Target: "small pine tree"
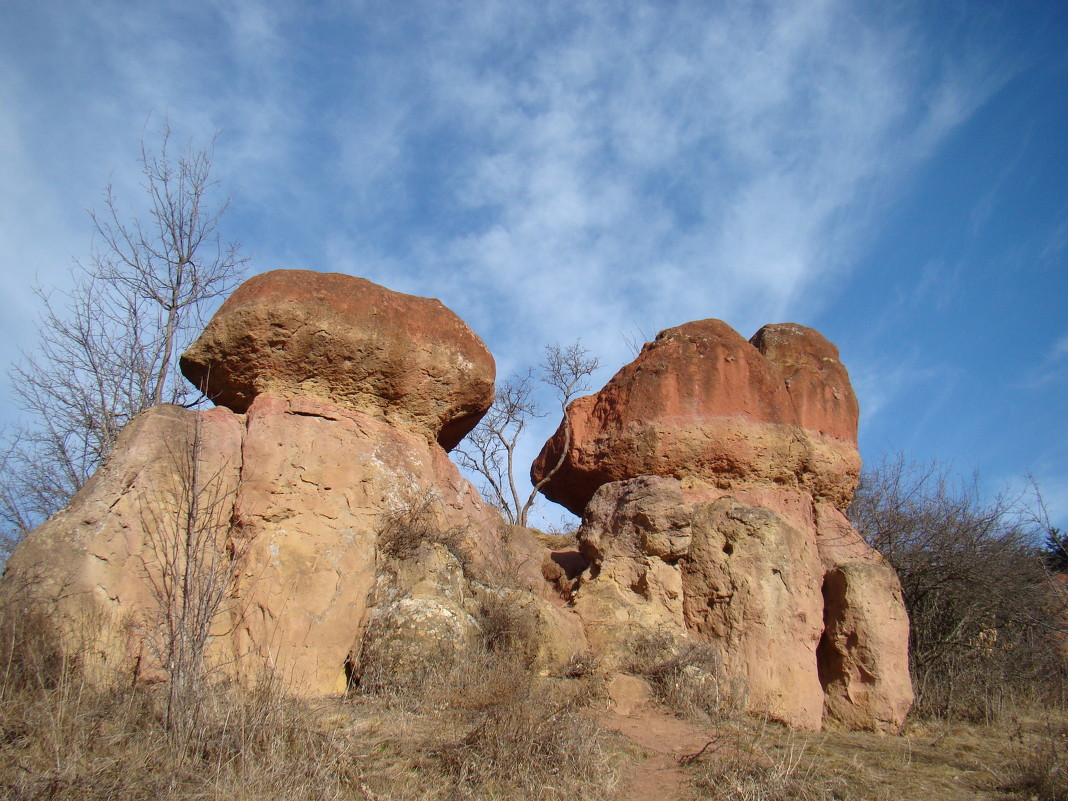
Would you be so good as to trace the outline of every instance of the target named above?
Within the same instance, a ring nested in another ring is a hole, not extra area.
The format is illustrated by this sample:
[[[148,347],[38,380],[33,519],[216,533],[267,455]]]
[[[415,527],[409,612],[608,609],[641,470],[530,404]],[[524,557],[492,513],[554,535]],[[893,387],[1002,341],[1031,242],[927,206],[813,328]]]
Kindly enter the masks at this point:
[[[1046,565],[1053,573],[1068,573],[1068,533],[1064,533],[1058,528],[1049,528],[1043,548]]]

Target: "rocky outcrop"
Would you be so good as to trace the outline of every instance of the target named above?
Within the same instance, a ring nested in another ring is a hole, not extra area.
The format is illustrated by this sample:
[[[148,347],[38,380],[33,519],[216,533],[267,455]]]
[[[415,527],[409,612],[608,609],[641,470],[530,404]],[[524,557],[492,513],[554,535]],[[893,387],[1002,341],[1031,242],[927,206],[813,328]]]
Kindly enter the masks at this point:
[[[571,439],[561,468],[542,488],[546,496],[584,514],[579,536],[582,552],[592,562],[573,598],[593,643],[610,661],[625,659],[626,646],[642,631],[673,631],[676,638],[697,637],[717,646],[734,692],[749,709],[800,727],[818,729],[826,718],[851,727],[896,730],[913,700],[907,665],[908,623],[895,573],[853,528],[843,514],[855,489],[860,462],[856,447],[858,405],[836,348],[817,332],[794,324],[766,325],[748,342],[719,320],[703,320],[664,331],[597,393],[571,403],[560,429],[545,446],[531,470],[536,482],[560,459],[566,425]]]
[[[180,358],[183,373],[214,402],[243,414],[259,394],[317,400],[383,418],[393,426],[413,430],[439,442],[449,451],[474,427],[492,402],[495,371],[493,358],[479,338],[441,301],[397,293],[358,277],[297,270],[277,270],[252,277],[229,297],[191,348]]]
[[[718,644],[728,673],[746,690],[748,707],[793,725],[816,729],[822,724],[824,696],[814,659],[824,626],[821,587],[822,573],[815,541],[767,508],[745,504],[728,497],[698,505],[693,511],[694,540],[682,570],[686,629]]]
[[[203,643],[208,674],[251,685],[268,675],[293,693],[320,695],[359,686],[383,689],[419,686],[449,664],[462,671],[464,654],[522,653],[525,667],[547,673],[592,650],[609,670],[625,670],[664,650],[675,660],[699,645],[702,663],[687,666],[692,691],[811,729],[830,719],[852,727],[894,730],[911,702],[906,660],[907,623],[895,574],[844,518],[858,474],[856,401],[834,346],[813,330],[790,324],[765,327],[748,343],[721,321],[697,321],[664,332],[594,396],[578,399],[566,410],[571,442],[565,453],[563,428],[544,448],[532,472],[539,478],[563,455],[563,469],[544,486],[547,495],[584,515],[577,548],[551,552],[527,529],[504,526],[446,455],[492,401],[493,361],[480,340],[439,301],[402,295],[349,276],[278,270],[254,278],[236,291],[181,360],[184,373],[220,406],[202,412],[164,404],[142,413],[127,426],[108,461],[64,509],[27,537],[8,561],[0,590],[25,606],[47,607],[67,650],[100,675],[168,682],[168,631]]]
[[[6,565],[0,590],[25,609],[36,608],[49,613],[68,650],[77,650],[83,666],[103,673],[117,666],[125,673],[152,679],[161,678],[159,667],[166,644],[158,637],[161,630],[160,610],[169,600],[161,591],[165,581],[172,581],[182,566],[181,549],[187,532],[196,535],[205,558],[193,582],[206,590],[216,578],[229,579],[229,563],[226,551],[229,525],[240,480],[244,421],[225,408],[196,413],[170,404],[157,406],[134,418],[121,434],[108,461],[87,482],[68,505],[21,541]],[[191,527],[187,518],[193,499],[203,504]],[[216,616],[216,633],[227,628],[222,616]]]
[[[539,623],[542,662],[564,661],[584,646],[580,632],[551,605],[533,540],[506,529],[448,458],[444,449],[470,428],[492,398],[493,362],[482,343],[440,302],[405,296],[348,276],[281,271],[252,278],[227,301],[182,361],[186,373],[223,405],[203,412],[162,405],[144,412],[127,427],[108,461],[64,510],[27,537],[8,563],[2,586],[28,604],[44,604],[77,640],[83,662],[152,680],[166,680],[166,633],[184,593],[210,614],[206,656],[210,672],[251,684],[269,674],[295,693],[317,694],[344,691],[367,663],[363,640],[374,640],[384,659],[405,662],[412,651],[434,660],[433,643],[453,649],[478,625],[472,598],[501,591]],[[402,576],[382,590],[384,575]]]
[[[494,540],[498,521],[436,443],[370,415],[308,399],[288,399],[260,394],[248,410],[242,453],[242,480],[236,495],[232,536],[244,546],[236,592],[242,603],[234,614],[234,654],[245,679],[265,670],[285,670],[294,686],[307,685],[316,692],[345,690],[345,664],[355,644],[372,600],[371,593],[383,561],[381,537],[388,516],[434,515],[432,523],[414,520],[399,522],[416,528],[412,536],[428,536],[428,532],[453,531],[457,540],[470,545],[479,540],[488,552],[500,546]]]

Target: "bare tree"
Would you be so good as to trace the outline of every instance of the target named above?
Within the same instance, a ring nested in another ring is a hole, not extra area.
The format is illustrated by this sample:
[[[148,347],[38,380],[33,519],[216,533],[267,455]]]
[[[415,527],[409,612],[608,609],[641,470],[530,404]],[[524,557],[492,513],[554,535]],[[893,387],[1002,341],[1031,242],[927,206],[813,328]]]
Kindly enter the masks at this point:
[[[588,379],[599,368],[599,362],[578,341],[568,346],[548,345],[537,377],[553,389],[563,415],[565,438],[564,447],[560,459],[533,488],[525,501],[516,482],[514,459],[522,434],[532,419],[543,416],[534,397],[534,372],[514,375],[498,387],[494,402],[486,416],[454,452],[460,465],[478,475],[483,483],[483,491],[511,524],[525,526],[540,489],[562,466],[570,440],[570,422],[566,413],[567,406],[578,395],[589,390]]]
[[[213,470],[205,465],[201,423],[194,419],[190,443],[172,447],[171,483],[157,485],[142,501],[141,514],[147,548],[142,560],[158,613],[149,621],[146,642],[169,678],[165,726],[179,735],[188,734],[196,723],[203,704],[209,678],[205,659],[208,643],[231,594],[237,566],[244,554],[239,542],[229,536],[233,491],[224,478],[226,466]]]
[[[941,716],[993,717],[1000,702],[1021,694],[1048,691],[1048,681],[1064,677],[1063,661],[1058,652],[1065,627],[1061,594],[1044,567],[1032,498],[1000,496],[984,502],[973,482],[955,482],[941,466],[911,464],[900,456],[865,471],[849,514],[853,522],[898,572],[911,622],[910,658],[919,712]]]
[[[216,183],[211,177],[214,143],[203,151],[186,146],[178,156],[171,155],[171,129],[162,127],[158,150],[153,153],[142,139],[140,163],[148,209],[147,217],[125,216],[110,185],[105,188],[103,211],[91,212],[95,244],[88,264],[75,263],[69,292],[37,290],[43,305],[37,347],[11,368],[9,375],[25,420],[7,436],[0,462],[0,523],[17,537],[63,506],[109,454],[120,431],[135,414],[161,401],[188,404],[195,396],[177,372],[177,357],[202,325],[210,304],[234,288],[248,260],[239,254],[237,244],[223,245],[217,228],[230,200],[213,201]]]

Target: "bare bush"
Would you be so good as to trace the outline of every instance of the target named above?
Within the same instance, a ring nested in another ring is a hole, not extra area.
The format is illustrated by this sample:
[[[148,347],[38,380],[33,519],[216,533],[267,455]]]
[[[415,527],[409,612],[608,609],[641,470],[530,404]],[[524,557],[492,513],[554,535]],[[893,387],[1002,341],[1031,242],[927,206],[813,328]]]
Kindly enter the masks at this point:
[[[229,536],[233,491],[225,482],[225,465],[213,470],[204,463],[202,422],[196,417],[191,424],[191,439],[188,445],[171,451],[172,464],[169,487],[161,484],[142,500],[141,515],[147,546],[142,565],[155,602],[155,612],[144,632],[147,643],[166,674],[168,693],[165,720],[167,728],[185,736],[196,726],[210,678],[205,660],[208,644],[231,595],[236,568],[244,554],[238,542]]]
[[[28,687],[46,689],[58,686],[70,667],[52,618],[45,610],[36,605],[26,606],[19,604],[10,595],[6,595],[0,609],[0,680],[4,689]]]
[[[1031,514],[1015,499],[1000,497],[984,503],[974,484],[955,484],[941,467],[909,464],[900,456],[864,473],[849,515],[862,534],[898,571],[911,624],[910,661],[917,696],[916,709],[921,714],[991,720],[1013,700],[1062,691],[1065,676],[1064,658],[1058,650],[1063,627],[1062,608],[1045,568]]]
[[[482,647],[492,654],[512,655],[529,669],[537,656],[539,631],[536,616],[528,607],[522,604],[518,591],[484,588],[479,593],[474,617],[478,628],[478,637]]]
[[[533,799],[610,798],[615,782],[611,750],[604,734],[581,709],[589,700],[555,686],[531,687],[529,691],[482,710],[462,737],[433,752],[453,785],[454,798],[516,798]]]
[[[459,556],[462,548],[463,526],[450,525],[445,522],[441,513],[441,501],[433,491],[415,492],[382,514],[377,541],[380,549],[388,558],[404,560],[413,556],[422,544],[435,543],[444,545]]]
[[[731,684],[724,671],[720,654],[714,645],[689,638],[681,638],[666,631],[642,632],[630,641],[630,659],[624,666],[626,670],[644,678],[649,682],[659,700],[677,713],[690,717],[721,717],[739,709],[742,701],[737,692],[731,692]]]
[[[76,264],[72,274],[73,288],[66,292],[37,290],[43,305],[36,347],[9,370],[16,401],[26,416],[9,434],[0,453],[0,523],[15,540],[66,504],[111,451],[122,428],[139,412],[161,402],[189,403],[195,394],[177,372],[178,356],[201,327],[210,304],[233,289],[247,261],[234,244],[222,245],[217,228],[230,200],[211,205],[215,184],[212,178],[213,146],[201,151],[187,148],[175,158],[170,148],[171,130],[164,124],[157,153],[151,152],[143,139],[139,161],[147,200],[147,214],[127,219],[109,185],[104,192],[104,211],[91,213],[95,246],[88,264]]]
[[[1059,722],[1047,719],[1043,728],[1038,734],[1029,736],[1019,726],[1013,735],[1014,769],[1011,778],[1002,789],[1013,791],[1033,801],[1068,801],[1068,727],[1063,720]]]

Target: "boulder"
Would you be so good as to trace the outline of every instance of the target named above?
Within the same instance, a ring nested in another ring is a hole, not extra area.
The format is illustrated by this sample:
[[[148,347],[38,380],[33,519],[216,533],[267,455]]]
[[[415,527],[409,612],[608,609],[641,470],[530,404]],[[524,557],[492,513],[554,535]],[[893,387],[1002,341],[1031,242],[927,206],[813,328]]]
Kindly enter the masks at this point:
[[[260,394],[248,410],[242,476],[235,503],[233,537],[246,545],[235,592],[243,600],[233,619],[233,646],[242,678],[252,680],[260,670],[284,670],[290,687],[306,687],[311,694],[345,690],[345,665],[363,627],[389,536],[413,538],[415,544],[444,532],[470,546],[477,542],[487,553],[496,550],[497,519],[436,443],[375,416],[310,399],[285,398]],[[429,523],[419,518],[425,514],[435,518]]]
[[[895,573],[833,507],[808,518],[772,494],[769,499],[788,513],[728,496],[697,501],[686,498],[679,480],[649,476],[602,485],[588,506],[578,536],[582,552],[591,561],[574,594],[573,607],[582,620],[592,648],[609,668],[627,669],[635,643],[643,639],[681,644],[691,637],[714,645],[722,657],[726,703],[800,728],[819,729],[826,719],[851,728],[893,731],[901,726],[912,700],[907,661],[908,623]]]
[[[633,643],[641,638],[680,642],[691,636],[718,645],[728,683],[740,697],[730,699],[732,704],[802,728],[818,729],[822,722],[824,699],[815,659],[823,626],[822,569],[814,540],[767,510],[726,498],[694,505],[685,500],[679,480],[649,476],[602,485],[589,504],[578,535],[583,553],[592,560],[575,596],[574,605],[589,633],[591,642],[609,667],[626,668]]]
[[[822,361],[835,349],[814,331],[790,324],[765,327],[755,339],[770,351],[770,358],[720,320],[700,320],[663,331],[596,394],[574,400],[566,411],[566,420],[540,451],[530,473],[537,484],[559,460],[568,424],[571,442],[561,467],[541,489],[544,495],[580,515],[599,486],[647,474],[679,479],[687,490],[705,487],[733,490],[764,486],[793,487],[845,509],[855,489],[860,463],[856,448],[856,403],[841,364]],[[843,397],[841,403],[822,402],[825,396],[834,401],[836,392]],[[802,420],[819,427],[806,428]]]
[[[807,431],[847,443],[856,444],[859,407],[846,370],[840,359],[838,349],[817,331],[794,323],[764,325],[749,342],[776,367],[784,382],[794,407],[798,424]]]
[[[847,562],[827,572],[822,589],[824,603],[824,630],[818,653],[819,673],[823,684],[826,717],[848,728],[895,732],[899,730],[914,698],[909,676],[907,648],[901,645],[908,635],[908,620],[897,575],[887,563],[879,562]]]
[[[693,512],[693,542],[682,570],[686,628],[719,645],[727,675],[744,691],[746,708],[799,728],[818,729],[822,726],[824,695],[815,658],[823,627],[822,569],[814,540],[764,507],[751,506],[727,497],[697,506]]]
[[[168,596],[163,586],[183,573],[186,531],[195,533],[197,558],[189,582],[196,596],[209,592],[216,581],[227,582],[230,571],[230,523],[240,481],[244,419],[223,408],[198,413],[168,403],[150,409],[135,417],[121,433],[109,458],[64,508],[23,539],[6,564],[0,590],[25,609],[36,608],[47,613],[61,637],[60,650],[77,654],[81,664],[102,677],[114,668],[127,675],[158,679],[165,642],[160,638]],[[215,633],[225,630],[224,616],[219,614]],[[216,654],[208,656],[218,663],[226,660]],[[194,503],[200,510],[189,515]]]
[[[207,659],[214,673],[249,683],[271,673],[291,692],[312,695],[345,691],[347,663],[366,626],[388,521],[429,503],[438,519],[436,526],[485,559],[503,549],[497,515],[485,505],[436,443],[371,415],[313,400],[260,394],[244,416],[219,407],[202,413],[173,406],[154,407],[136,418],[123,433],[111,458],[65,509],[27,537],[13,555],[4,576],[4,589],[20,588],[24,598],[46,605],[71,628],[93,627],[95,658],[121,672],[160,677],[163,604],[158,596],[169,554],[181,545],[183,513],[195,499],[208,535],[196,555],[194,575],[227,588],[216,606]],[[194,458],[200,480],[190,478]]]
[[[259,394],[318,400],[382,418],[397,427],[414,430],[450,450],[474,427],[492,402],[495,373],[494,360],[483,343],[457,316],[437,300],[401,294],[354,276],[297,270],[276,270],[249,278],[225,301],[199,338],[181,358],[182,374],[216,403],[243,414]]]
[[[423,542],[412,552],[381,567],[364,635],[355,645],[351,660],[354,682],[371,691],[413,693],[422,685],[447,672],[476,640],[478,629],[470,592],[460,560],[443,543]]]

